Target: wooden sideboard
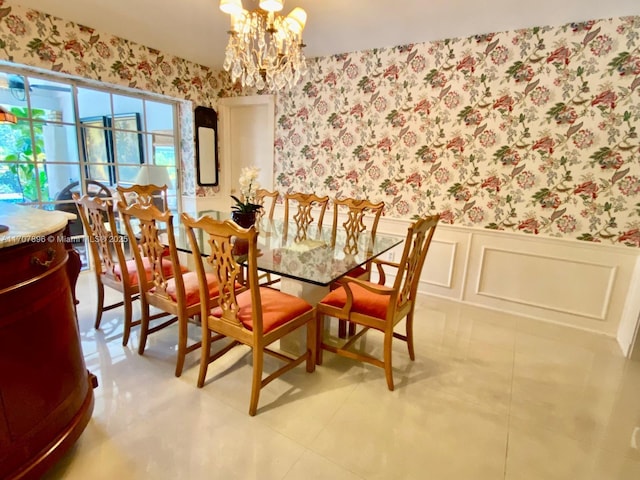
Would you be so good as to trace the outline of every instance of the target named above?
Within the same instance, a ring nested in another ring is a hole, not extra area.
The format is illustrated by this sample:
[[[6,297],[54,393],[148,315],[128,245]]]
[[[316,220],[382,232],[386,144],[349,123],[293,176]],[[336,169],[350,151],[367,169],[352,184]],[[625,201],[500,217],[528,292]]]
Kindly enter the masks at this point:
[[[21,479],[38,478],[56,462],[76,441],[90,420],[94,402],[93,390],[94,378],[87,371],[82,353],[68,268],[68,254],[64,239],[64,228],[10,245],[0,245],[0,350],[0,479]]]

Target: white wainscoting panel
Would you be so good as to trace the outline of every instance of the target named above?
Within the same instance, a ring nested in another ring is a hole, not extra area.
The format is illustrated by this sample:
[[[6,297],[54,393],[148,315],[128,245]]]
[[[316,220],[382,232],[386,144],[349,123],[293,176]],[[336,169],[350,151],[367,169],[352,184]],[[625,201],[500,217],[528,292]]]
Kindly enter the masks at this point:
[[[476,294],[510,302],[577,315],[600,321],[605,321],[616,271],[614,266],[572,260],[559,257],[486,247],[481,249],[481,267],[475,291]]]
[[[463,232],[442,229],[438,226],[424,265],[418,292],[460,300],[463,298],[468,255],[471,236]]]
[[[465,292],[463,301],[551,322],[559,323],[612,336],[617,334],[636,263],[635,259],[640,253],[634,249],[541,237],[494,232],[473,231],[468,261]]]
[[[455,268],[455,263],[457,243],[449,241],[442,241],[433,239],[427,255],[428,260],[428,266],[423,273],[422,278],[427,284],[448,289],[453,288],[453,276]],[[425,259],[425,265],[427,262]]]

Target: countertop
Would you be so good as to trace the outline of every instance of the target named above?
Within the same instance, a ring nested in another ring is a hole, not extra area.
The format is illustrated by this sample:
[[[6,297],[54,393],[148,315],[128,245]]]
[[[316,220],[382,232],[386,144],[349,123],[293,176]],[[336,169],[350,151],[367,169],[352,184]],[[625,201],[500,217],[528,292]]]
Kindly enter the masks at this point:
[[[69,220],[73,220],[76,216],[73,214],[61,211],[47,211],[36,208],[12,204],[4,204],[0,202],[0,224],[10,227],[8,231],[0,234],[0,248],[4,248],[26,242],[31,241],[45,240],[47,236],[64,228]]]

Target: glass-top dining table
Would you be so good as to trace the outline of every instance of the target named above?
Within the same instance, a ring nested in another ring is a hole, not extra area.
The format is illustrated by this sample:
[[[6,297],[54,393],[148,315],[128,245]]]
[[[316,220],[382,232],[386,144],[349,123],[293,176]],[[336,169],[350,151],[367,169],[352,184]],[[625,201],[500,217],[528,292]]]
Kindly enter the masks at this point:
[[[373,240],[367,231],[359,236],[356,254],[345,253],[346,234],[339,223],[334,241],[332,237],[332,228],[328,226],[318,230],[312,227],[304,239],[297,238],[295,224],[285,225],[283,219],[262,219],[256,225],[258,232],[258,251],[257,266],[258,270],[279,276],[285,281],[303,282],[312,286],[327,287],[353,269],[363,265],[403,242],[403,237],[382,234],[378,233]],[[191,248],[184,228],[178,217],[174,219],[174,231],[177,249],[191,254]],[[194,213],[186,212],[195,218],[206,215],[218,220],[226,220],[231,218],[229,213],[212,210],[202,210]],[[209,249],[205,237],[197,237],[201,253],[205,255]]]

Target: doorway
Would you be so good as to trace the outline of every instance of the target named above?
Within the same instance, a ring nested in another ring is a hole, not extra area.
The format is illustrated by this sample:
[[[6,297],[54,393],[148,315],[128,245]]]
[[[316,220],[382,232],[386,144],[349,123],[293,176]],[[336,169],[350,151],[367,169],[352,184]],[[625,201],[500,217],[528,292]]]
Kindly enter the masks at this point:
[[[231,204],[230,194],[237,195],[239,189],[238,181],[242,168],[255,166],[260,168],[259,180],[261,188],[273,190],[274,180],[275,101],[274,95],[257,95],[253,96],[224,98],[219,101],[220,124],[221,136],[222,141],[220,146],[222,162],[222,170],[220,190],[223,197]]]

